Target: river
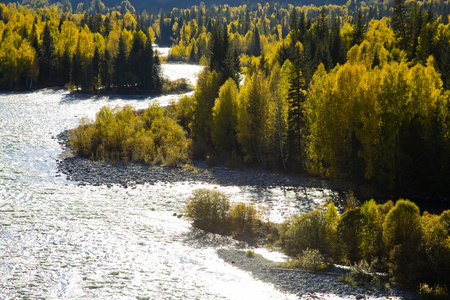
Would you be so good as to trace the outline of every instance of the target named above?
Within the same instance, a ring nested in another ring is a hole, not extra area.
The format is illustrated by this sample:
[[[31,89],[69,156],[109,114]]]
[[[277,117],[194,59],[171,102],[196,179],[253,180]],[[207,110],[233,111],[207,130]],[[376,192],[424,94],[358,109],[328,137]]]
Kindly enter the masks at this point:
[[[103,105],[116,106],[131,105],[137,108],[144,108],[156,101],[163,105],[177,99],[180,95],[152,97],[144,95],[127,98],[123,96],[70,95],[64,89],[44,89],[38,91],[18,93],[0,93],[0,299],[135,299],[140,296],[144,299],[298,299],[295,295],[282,293],[273,286],[254,279],[251,275],[221,260],[217,254],[217,249],[237,247],[237,242],[231,239],[203,233],[193,229],[186,219],[173,217],[173,212],[182,210],[186,199],[194,189],[201,187],[222,189],[236,199],[255,201],[268,209],[272,220],[279,221],[291,214],[307,210],[326,200],[331,191],[311,188],[301,195],[295,187],[276,187],[263,189],[249,186],[225,186],[186,182],[164,182],[134,186],[130,188],[82,185],[70,181],[58,171],[56,162],[62,150],[55,137],[63,130],[75,127],[83,116],[92,118]],[[178,76],[193,80],[202,67],[169,63],[162,66],[164,73],[174,79]]]

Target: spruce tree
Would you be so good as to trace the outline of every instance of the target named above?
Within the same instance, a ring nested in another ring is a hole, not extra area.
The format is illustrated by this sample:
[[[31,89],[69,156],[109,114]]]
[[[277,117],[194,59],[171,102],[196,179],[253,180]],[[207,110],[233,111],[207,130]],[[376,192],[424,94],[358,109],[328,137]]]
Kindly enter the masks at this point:
[[[61,59],[60,67],[61,65],[60,72],[60,83],[64,84],[70,82],[70,71],[71,65],[70,56],[67,50],[65,50]]]
[[[91,84],[96,91],[99,87],[99,81],[100,61],[100,54],[97,46],[96,45],[94,52],[94,53],[91,64],[92,66],[92,84]]]
[[[295,6],[294,6],[289,17],[290,21],[290,30],[291,32],[294,31],[294,34],[298,29],[298,20],[296,12],[296,10]]]
[[[118,52],[114,65],[114,71],[115,77],[114,75],[115,81],[114,79],[115,84],[119,90],[123,89],[124,88],[126,83],[125,80],[125,74],[127,73],[128,69],[126,50],[126,43],[125,39],[123,35],[121,35],[119,39]]]
[[[340,64],[344,64],[345,62],[346,56],[346,52],[344,44],[340,36],[340,26],[338,18],[335,18],[333,21],[330,34],[330,51],[331,55],[332,65],[335,66],[339,63]]]
[[[50,32],[48,21],[44,27],[43,32],[42,43],[40,48],[39,71],[40,69],[39,77],[39,81],[44,84],[52,83],[56,69],[56,56],[53,38]]]
[[[236,48],[229,47],[225,59],[225,64],[224,69],[222,74],[222,78],[223,84],[228,78],[232,78],[238,87],[239,87],[241,75],[241,68],[240,64],[239,55]]]
[[[408,52],[410,60],[416,58],[416,53],[419,40],[419,37],[425,24],[424,22],[425,20],[424,14],[422,8],[418,6],[419,5],[415,2],[414,2],[409,19],[409,27],[411,30],[411,36],[412,40],[410,48]]]
[[[299,29],[299,33],[298,37],[299,41],[303,43],[304,41],[304,37],[306,33],[306,16],[304,12],[302,10],[299,20],[299,26],[298,24]]]
[[[152,76],[154,63],[154,53],[152,45],[150,39],[147,39],[147,40],[142,58],[143,70],[144,70],[142,79],[143,89],[146,90],[150,90],[154,89],[154,85],[152,80]]]
[[[305,82],[301,68],[301,56],[300,49],[297,49],[295,57],[293,58],[292,65],[290,72],[288,98],[289,106],[288,117],[289,155],[288,160],[289,166],[303,172],[304,166],[303,134],[305,126],[304,105],[306,98],[306,92],[304,89]]]
[[[355,45],[359,45],[364,40],[365,30],[365,24],[363,20],[361,9],[358,10],[358,11],[356,20],[353,26],[352,39],[351,43],[351,47]]]
[[[405,5],[403,0],[395,0],[395,2],[391,24],[392,28],[397,39],[397,42],[400,48],[407,51],[408,39],[408,30],[409,30],[407,21],[408,17]]]
[[[152,81],[153,90],[157,92],[160,92],[162,88],[162,74],[161,65],[158,54],[155,50],[154,52],[152,68],[152,78],[151,83]]]
[[[111,60],[109,52],[106,48],[105,51],[104,55],[101,59],[100,66],[100,81],[105,90],[109,90],[111,86],[111,70],[110,66]]]
[[[256,27],[254,32],[253,37],[252,49],[251,54],[257,57],[261,55],[261,44],[259,31],[257,27]]]
[[[209,54],[210,58],[209,67],[211,71],[215,71],[219,73],[222,71],[223,61],[224,61],[226,52],[224,52],[224,48],[222,35],[217,25],[215,25],[212,34],[212,38],[209,45]]]

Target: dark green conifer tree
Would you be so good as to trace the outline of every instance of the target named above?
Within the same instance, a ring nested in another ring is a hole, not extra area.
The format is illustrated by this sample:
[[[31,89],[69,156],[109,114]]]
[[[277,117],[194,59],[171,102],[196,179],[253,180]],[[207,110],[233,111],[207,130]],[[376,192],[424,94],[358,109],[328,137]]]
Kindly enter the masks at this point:
[[[306,100],[306,91],[304,90],[305,82],[302,72],[302,53],[297,49],[295,57],[293,58],[292,65],[290,72],[288,98],[289,103],[288,120],[288,164],[290,168],[299,171],[304,171],[304,162],[305,158],[304,153],[304,143],[303,139],[305,126],[304,104]]]
[[[220,74],[223,70],[224,61],[227,49],[224,49],[223,37],[218,27],[219,26],[215,26],[213,31],[212,34],[212,38],[209,45],[209,57],[210,55],[209,67],[211,71],[215,71]]]
[[[156,51],[154,51],[153,62],[151,70],[152,70],[152,78],[151,83],[153,88],[152,89],[157,92],[160,92],[162,88],[162,73],[160,60],[158,55]]]
[[[261,44],[259,31],[257,27],[256,27],[254,31],[253,38],[252,49],[251,54],[257,57],[261,55]]]
[[[78,56],[75,53],[72,57],[71,62],[71,74],[70,72],[71,83],[77,87],[81,84],[80,74],[82,73],[81,69],[81,65],[79,62]]]
[[[291,33],[292,31],[296,32],[299,28],[298,23],[298,19],[295,6],[294,6],[290,14],[289,18],[290,22],[289,21],[290,28]]]
[[[143,53],[142,58],[142,68],[143,66],[142,81],[143,89],[146,90],[153,90],[154,86],[152,80],[153,69],[154,61],[154,53],[152,45],[150,39],[147,39]]]
[[[340,34],[340,26],[338,18],[334,18],[331,29],[330,34],[330,50],[332,63],[333,67],[337,65],[338,63],[340,64],[344,64],[346,59],[346,52],[344,44],[342,41]]]
[[[91,64],[93,66],[91,67],[92,73],[92,82],[91,84],[94,90],[97,90],[99,87],[99,81],[100,61],[100,54],[97,46],[96,45],[94,52],[94,53]]]
[[[235,82],[238,87],[239,87],[240,80],[241,76],[241,68],[240,64],[239,55],[236,49],[237,48],[230,47],[229,48],[226,55],[225,60],[224,70],[223,70],[221,83],[223,84],[228,78],[232,78]]]
[[[408,40],[409,42],[408,36],[409,32],[408,23],[408,17],[406,8],[403,0],[395,0],[395,2],[391,24],[393,30],[396,37],[399,48],[404,50],[408,50]]]
[[[410,43],[410,48],[408,52],[409,59],[412,60],[417,57],[417,48],[419,40],[419,37],[425,24],[425,17],[422,8],[418,6],[417,2],[414,2],[409,17],[409,25],[408,25],[411,30],[411,37],[412,41]]]
[[[55,73],[57,65],[57,57],[55,51],[54,43],[53,38],[50,32],[48,21],[43,30],[42,43],[40,47],[39,66],[39,82],[42,84],[46,84],[53,83]]]
[[[355,45],[357,45],[361,44],[364,39],[365,31],[365,24],[363,18],[361,9],[359,9],[357,15],[355,23],[353,25],[353,30],[352,34],[351,47]]]
[[[70,73],[71,65],[70,56],[68,52],[66,51],[64,51],[62,58],[61,56],[60,71],[60,83],[62,84],[69,83],[70,81]]]
[[[299,27],[299,32],[298,37],[299,41],[303,43],[304,41],[304,37],[306,33],[306,16],[304,12],[305,11],[301,11],[301,14],[299,20],[299,24],[298,29]]]
[[[101,84],[106,91],[110,90],[111,86],[111,70],[110,66],[111,60],[110,55],[108,50],[105,50],[104,56],[101,58],[100,67],[100,78]]]
[[[126,77],[125,77],[128,71],[128,63],[126,49],[126,44],[125,39],[123,35],[121,35],[119,39],[118,52],[117,56],[114,63],[114,82],[117,87],[118,90],[123,90],[126,84]]]

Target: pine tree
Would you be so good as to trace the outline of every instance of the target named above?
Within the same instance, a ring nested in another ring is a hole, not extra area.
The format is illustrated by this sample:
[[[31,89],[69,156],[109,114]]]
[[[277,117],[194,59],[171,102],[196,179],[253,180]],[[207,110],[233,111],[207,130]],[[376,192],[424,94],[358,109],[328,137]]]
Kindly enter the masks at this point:
[[[128,70],[127,58],[126,49],[126,43],[125,39],[123,35],[121,35],[119,39],[118,53],[114,63],[114,71],[115,77],[114,75],[115,80],[114,81],[118,89],[120,90],[124,88],[126,83],[125,78],[125,76]]]
[[[39,71],[40,69],[39,76],[39,81],[44,84],[52,83],[56,68],[57,65],[56,60],[57,59],[52,35],[51,35],[49,26],[48,21],[43,30],[43,34],[42,43],[40,48]]]
[[[69,83],[70,81],[70,68],[71,64],[69,52],[65,50],[61,59],[60,67],[61,65],[60,72],[60,81],[62,84]]]
[[[155,87],[154,86],[152,79],[152,75],[154,63],[153,56],[154,58],[154,53],[152,45],[150,39],[147,39],[142,59],[143,69],[144,70],[142,80],[144,90],[151,90]]]
[[[152,81],[153,90],[157,92],[160,92],[162,88],[162,73],[160,60],[157,52],[155,50],[154,52],[152,69],[152,78],[151,83]]]
[[[108,50],[104,50],[106,51],[101,59],[100,68],[101,85],[105,88],[104,89],[108,91],[111,87],[111,75],[112,71],[110,66],[111,62],[111,58]]]
[[[395,0],[395,3],[391,22],[392,28],[397,39],[397,42],[400,48],[404,50],[407,50],[408,43],[409,39],[408,38],[409,30],[407,21],[408,17],[405,5],[403,0]]]
[[[241,68],[240,64],[239,55],[236,49],[234,48],[229,47],[225,59],[224,69],[222,75],[222,81],[226,81],[229,78],[233,79],[237,86],[238,87],[239,87],[241,75]]]
[[[358,10],[358,11],[356,20],[353,26],[352,39],[350,48],[351,46],[362,44],[360,43],[364,40],[365,30],[365,24],[363,20],[361,9]]]
[[[290,30],[291,32],[294,31],[294,34],[298,29],[298,20],[296,12],[296,10],[295,6],[294,6],[289,17],[290,21]]]
[[[322,8],[319,15],[317,19],[316,26],[316,36],[318,40],[327,40],[328,38],[329,33],[328,20],[327,16],[325,12],[325,8],[323,6]]]
[[[226,53],[226,49],[224,53],[224,49],[223,38],[218,26],[215,26],[212,34],[212,38],[209,45],[210,60],[209,65],[210,70],[215,71],[218,73],[222,73],[222,68]]]
[[[306,100],[306,92],[304,89],[305,81],[302,75],[301,66],[301,56],[300,49],[297,49],[296,53],[297,53],[292,62],[292,66],[290,72],[288,96],[289,107],[288,116],[289,156],[288,161],[291,168],[299,169],[300,171],[304,171],[304,159],[303,138],[305,126],[304,103]]]
[[[96,45],[94,52],[91,65],[92,65],[92,77],[93,81],[92,84],[95,90],[97,90],[99,87],[99,80],[100,60],[100,56],[99,51],[97,46]]]
[[[79,86],[81,81],[80,78],[81,70],[81,66],[77,55],[75,54],[74,53],[71,60],[70,79],[71,83],[77,87]]]
[[[305,11],[302,11],[299,20],[299,35],[298,37],[299,41],[303,43],[304,41],[304,37],[306,33],[306,16],[304,12]]]
[[[409,16],[409,23],[408,25],[411,30],[411,39],[412,39],[409,51],[408,52],[409,57],[411,60],[417,57],[417,52],[416,54],[418,43],[419,37],[423,28],[424,28],[425,22],[425,17],[422,8],[418,6],[418,5],[415,1],[414,3],[411,12]]]
[[[258,28],[256,27],[254,32],[253,37],[252,49],[251,54],[257,57],[261,55],[261,47],[260,36]]]
[[[345,47],[340,36],[340,26],[338,18],[335,18],[333,21],[330,34],[330,50],[332,62],[333,67],[334,66],[338,64],[342,64],[344,63],[346,58],[346,54]]]

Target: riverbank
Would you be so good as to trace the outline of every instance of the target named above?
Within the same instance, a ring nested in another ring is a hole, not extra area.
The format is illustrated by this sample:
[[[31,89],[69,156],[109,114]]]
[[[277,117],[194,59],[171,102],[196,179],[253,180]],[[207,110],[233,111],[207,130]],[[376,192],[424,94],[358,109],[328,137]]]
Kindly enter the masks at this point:
[[[347,192],[344,185],[340,185],[336,183],[331,184],[322,180],[310,177],[305,177],[293,175],[285,173],[279,173],[253,168],[246,168],[232,169],[221,166],[209,166],[203,162],[199,161],[194,161],[189,166],[175,168],[167,167],[160,165],[147,165],[133,162],[113,164],[96,160],[89,160],[78,156],[71,150],[68,137],[68,131],[63,131],[56,138],[63,148],[63,151],[57,160],[58,170],[66,176],[68,180],[78,182],[82,185],[104,185],[108,186],[119,185],[126,187],[132,186],[138,184],[153,184],[159,182],[179,182],[183,181],[194,182],[202,182],[227,186],[237,185],[241,186],[272,187],[276,186],[297,187],[304,187],[327,188],[340,191],[344,194]]]
[[[248,256],[244,251],[224,249],[219,249],[217,252],[220,258],[236,267],[252,274],[253,277],[264,282],[272,284],[278,289],[287,293],[296,294],[301,299],[335,299],[338,297],[341,299],[355,299],[358,294],[366,297],[366,299],[418,299],[417,293],[392,288],[385,290],[380,289],[373,286],[367,288],[363,286],[355,286],[337,281],[339,276],[345,274],[347,270],[337,267],[333,268],[329,273],[315,273],[288,269],[278,268],[279,262],[275,262],[267,259],[260,255]]]

